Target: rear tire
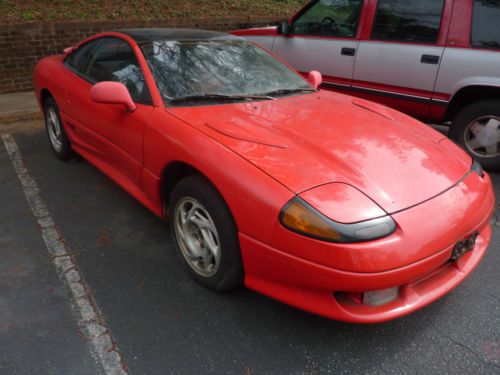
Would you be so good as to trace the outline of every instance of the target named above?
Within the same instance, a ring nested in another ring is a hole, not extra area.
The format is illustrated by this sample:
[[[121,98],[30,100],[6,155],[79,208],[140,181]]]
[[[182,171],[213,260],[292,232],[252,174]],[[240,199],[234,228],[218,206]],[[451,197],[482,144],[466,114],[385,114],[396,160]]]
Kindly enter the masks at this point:
[[[243,286],[244,274],[239,244],[237,228],[231,213],[223,199],[211,183],[199,175],[191,175],[181,180],[175,187],[171,195],[169,207],[169,219],[172,238],[178,255],[184,267],[196,281],[208,289],[220,292],[234,289]]]
[[[496,134],[500,134],[500,100],[485,100],[473,103],[467,106],[458,113],[453,120],[450,130],[450,137],[460,145],[475,159],[481,163],[484,169],[491,171],[496,171],[500,170],[500,137]]]
[[[44,104],[45,124],[48,138],[52,149],[57,158],[64,161],[68,161],[74,157],[74,152],[72,151],[70,143],[65,132],[64,127],[59,114],[59,110],[55,100],[51,97],[49,97]]]

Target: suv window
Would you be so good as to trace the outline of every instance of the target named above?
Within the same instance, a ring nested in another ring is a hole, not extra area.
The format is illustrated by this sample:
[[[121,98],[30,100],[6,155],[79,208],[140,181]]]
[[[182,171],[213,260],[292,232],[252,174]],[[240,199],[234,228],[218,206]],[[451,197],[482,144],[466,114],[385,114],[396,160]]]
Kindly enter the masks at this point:
[[[421,0],[417,1],[397,0],[379,0],[375,16],[374,26],[372,32],[372,39],[381,40],[432,43],[437,42],[444,5],[444,0]]]
[[[151,101],[142,71],[135,55],[129,44],[123,40],[118,38],[103,38],[101,44],[97,47],[85,74],[92,82],[114,81],[123,83],[128,89],[133,100],[137,102],[141,102],[150,103]]]
[[[94,40],[87,43],[81,46],[75,51],[71,53],[65,61],[68,65],[78,72],[84,74],[88,65],[91,56],[94,49],[100,42],[99,38],[98,40]]]
[[[500,1],[496,0],[474,0],[473,13],[471,44],[473,47],[494,48],[500,48],[500,28],[497,26],[500,19]]]
[[[346,37],[351,38],[355,36],[357,29],[362,7],[362,0],[319,0],[294,21],[292,32],[297,34],[323,36]]]

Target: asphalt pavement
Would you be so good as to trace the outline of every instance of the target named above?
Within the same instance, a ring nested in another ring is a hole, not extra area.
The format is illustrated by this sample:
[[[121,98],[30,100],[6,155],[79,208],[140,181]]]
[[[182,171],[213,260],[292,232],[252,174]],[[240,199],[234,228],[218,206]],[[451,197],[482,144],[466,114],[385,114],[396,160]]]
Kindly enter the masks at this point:
[[[43,131],[37,130],[13,135],[26,166],[64,237],[125,362],[125,369],[132,374],[178,373],[183,374],[344,374],[500,374],[500,228],[494,227],[491,245],[484,260],[470,278],[450,294],[426,308],[411,315],[385,324],[362,326],[327,320],[287,306],[245,289],[230,293],[216,294],[197,285],[181,267],[170,241],[167,226],[122,189],[85,161],[62,163],[53,156]],[[0,373],[41,374],[103,373],[84,340],[67,295],[40,237],[40,231],[24,198],[22,187],[0,141]],[[496,193],[500,198],[500,175],[493,175]]]

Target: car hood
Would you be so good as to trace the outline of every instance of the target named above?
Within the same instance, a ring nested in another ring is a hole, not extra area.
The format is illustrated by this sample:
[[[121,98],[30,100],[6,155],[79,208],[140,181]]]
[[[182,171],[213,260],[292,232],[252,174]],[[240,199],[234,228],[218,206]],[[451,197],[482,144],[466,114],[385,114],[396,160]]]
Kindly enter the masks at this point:
[[[471,158],[447,139],[443,144],[444,136],[423,124],[401,113],[371,102],[336,93],[321,91],[314,94],[300,95],[269,101],[190,107],[170,107],[169,112],[207,134],[235,152],[297,194],[328,183],[337,182],[348,184],[362,191],[388,213],[393,213],[421,203],[445,191],[461,179],[470,170]]]

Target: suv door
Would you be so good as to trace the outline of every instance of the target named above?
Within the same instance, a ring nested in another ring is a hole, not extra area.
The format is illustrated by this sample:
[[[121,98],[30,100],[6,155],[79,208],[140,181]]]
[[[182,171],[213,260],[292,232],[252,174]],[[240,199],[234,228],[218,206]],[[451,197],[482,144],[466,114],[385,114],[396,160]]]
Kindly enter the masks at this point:
[[[311,70],[318,70],[323,74],[325,79],[324,84],[333,83],[350,85],[352,78],[356,52],[358,45],[357,38],[363,0],[319,0],[313,2],[296,16],[290,27],[289,35],[279,35],[274,39],[273,52],[284,59],[300,72],[305,73]]]
[[[440,36],[445,34],[446,30],[441,30],[441,22],[445,4],[445,0],[421,0],[417,1],[397,0],[379,0],[374,11],[370,40],[360,40],[354,71],[353,89],[357,92],[357,96],[380,102],[416,117],[423,119],[427,117],[430,107],[437,75],[444,49]]]

